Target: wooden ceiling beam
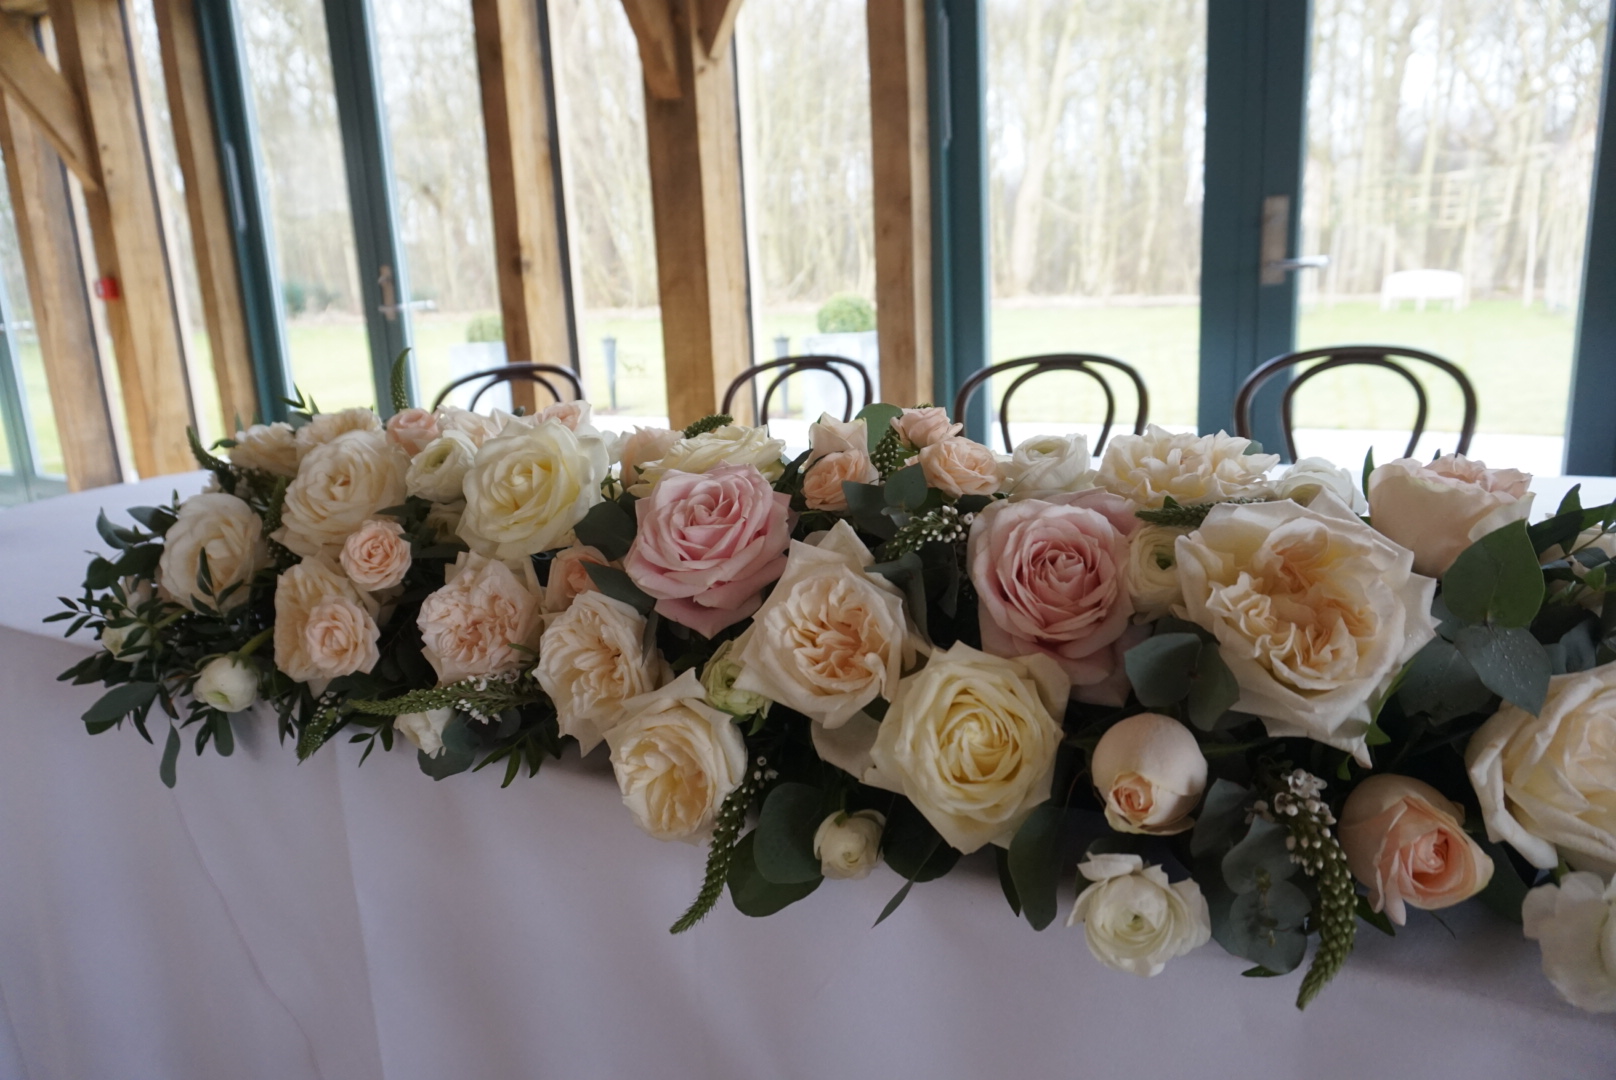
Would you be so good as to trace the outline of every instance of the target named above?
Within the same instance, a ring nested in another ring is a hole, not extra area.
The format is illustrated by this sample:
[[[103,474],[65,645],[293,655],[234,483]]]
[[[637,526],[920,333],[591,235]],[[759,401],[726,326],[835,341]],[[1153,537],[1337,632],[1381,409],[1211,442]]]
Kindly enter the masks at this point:
[[[697,21],[702,43],[709,58],[717,58],[728,45],[733,34],[736,17],[741,5],[741,0],[694,0],[697,12]]]
[[[638,44],[645,84],[652,97],[662,100],[676,100],[682,92],[676,56],[678,39],[671,0],[623,0],[624,8]]]
[[[0,88],[22,107],[87,190],[98,190],[100,183],[92,141],[89,136],[80,102],[67,80],[49,62],[36,44],[28,20],[16,15],[0,15]]]

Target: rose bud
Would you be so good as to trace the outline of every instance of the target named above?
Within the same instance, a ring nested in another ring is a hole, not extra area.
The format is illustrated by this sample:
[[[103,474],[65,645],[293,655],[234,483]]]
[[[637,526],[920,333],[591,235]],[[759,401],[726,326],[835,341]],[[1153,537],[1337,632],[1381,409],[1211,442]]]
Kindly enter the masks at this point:
[[[1190,815],[1198,804],[1206,786],[1207,764],[1194,735],[1180,722],[1161,714],[1143,713],[1126,718],[1105,732],[1095,749],[1090,766],[1096,790],[1104,802],[1107,821],[1116,831],[1169,836],[1190,829],[1194,823]]]
[[[250,663],[227,656],[221,656],[209,662],[201,671],[194,688],[194,695],[214,708],[226,713],[238,713],[252,706],[258,700],[258,673]]]
[[[1462,828],[1463,809],[1428,784],[1408,777],[1386,774],[1368,777],[1348,796],[1337,832],[1353,875],[1368,888],[1372,910],[1385,912],[1395,924],[1402,925],[1406,918],[1405,904],[1428,911],[1448,907],[1477,894],[1488,884],[1493,872],[1492,861]]]
[[[880,861],[880,843],[886,821],[884,815],[871,809],[850,814],[839,812],[826,817],[816,831],[813,842],[814,855],[821,860],[821,873],[831,879],[860,879],[866,877]]]

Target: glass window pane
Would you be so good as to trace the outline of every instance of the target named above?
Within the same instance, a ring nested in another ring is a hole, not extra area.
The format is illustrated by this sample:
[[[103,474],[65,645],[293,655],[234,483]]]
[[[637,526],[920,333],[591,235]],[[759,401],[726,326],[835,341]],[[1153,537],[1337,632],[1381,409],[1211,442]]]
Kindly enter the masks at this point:
[[[10,197],[10,189],[0,167],[0,313],[6,320],[2,331],[12,370],[6,373],[10,385],[0,387],[0,394],[11,397],[9,408],[0,408],[0,472],[16,474],[20,462],[12,447],[14,441],[25,442],[35,475],[65,477],[65,468],[27,285]],[[19,415],[24,422],[13,426],[10,416]],[[21,485],[13,495],[21,498]],[[0,491],[0,502],[6,501],[6,495]]]
[[[580,352],[586,389],[599,427],[622,431],[637,425],[667,425],[667,404],[641,70],[635,40],[621,4],[590,0],[550,0],[549,9]]]
[[[294,384],[327,410],[375,403],[366,329],[361,313],[354,240],[326,29],[320,0],[237,0],[245,46],[245,63],[256,122],[261,171],[267,191]]]
[[[1479,428],[1471,454],[1495,463],[1555,475],[1560,469],[1609,4],[1603,0],[1572,0],[1549,9],[1502,0],[1406,0],[1391,6],[1359,0],[1316,0],[1301,249],[1330,256],[1327,270],[1304,278],[1298,347],[1364,342],[1406,344],[1450,358],[1470,375],[1480,399]],[[1297,423],[1300,429],[1338,429],[1299,435],[1299,452],[1352,458],[1373,442],[1378,460],[1402,453],[1413,409],[1412,397],[1393,374],[1347,371],[1321,376],[1298,396]],[[1434,431],[1453,432],[1459,427],[1460,397],[1441,375],[1431,379]],[[1424,441],[1421,453],[1454,448],[1450,436]]]
[[[1161,0],[1148,4],[1093,0],[988,0],[988,122],[992,283],[992,357],[995,362],[1039,353],[1088,352],[1113,356],[1138,368],[1151,392],[1151,421],[1170,428],[1193,429],[1196,425],[1206,49],[1206,0]],[[1016,439],[1044,430],[1082,429],[1096,435],[1104,413],[1104,399],[1083,375],[1057,373],[1039,378],[1034,393],[1018,392],[1013,411]],[[1115,380],[1119,426],[1131,427],[1134,394]]]

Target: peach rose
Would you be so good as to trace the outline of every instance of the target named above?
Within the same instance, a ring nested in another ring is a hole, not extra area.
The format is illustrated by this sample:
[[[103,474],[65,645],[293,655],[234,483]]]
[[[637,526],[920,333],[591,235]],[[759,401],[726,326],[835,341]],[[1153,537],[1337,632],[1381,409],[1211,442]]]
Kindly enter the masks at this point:
[[[916,448],[923,448],[948,438],[957,436],[965,429],[963,424],[950,422],[945,409],[937,406],[913,409],[904,409],[901,415],[891,420],[891,426],[903,441]]]
[[[587,569],[590,564],[606,566],[611,564],[597,547],[579,544],[556,553],[552,561],[542,609],[545,613],[552,614],[567,610],[575,598],[585,593],[599,591]]]
[[[662,459],[681,439],[682,432],[670,429],[636,427],[632,432],[623,436],[618,444],[616,455],[620,465],[620,477],[625,488],[639,482],[641,465]]]
[[[355,672],[370,672],[379,660],[379,629],[374,618],[377,604],[325,560],[307,558],[279,575],[275,596],[274,653],[276,666],[295,681],[314,684],[323,691],[323,682]]]
[[[587,401],[564,401],[550,405],[534,414],[531,422],[536,425],[552,419],[556,420],[576,433],[588,433],[595,430],[592,423],[592,408]]]
[[[244,430],[238,430],[234,437],[235,446],[229,450],[230,462],[239,468],[259,470],[280,477],[293,477],[297,473],[299,454],[295,433],[291,426],[282,421],[269,424],[255,424]]]
[[[1421,780],[1391,774],[1369,776],[1347,798],[1337,833],[1354,876],[1367,887],[1373,911],[1384,911],[1395,925],[1404,925],[1407,905],[1427,911],[1451,906],[1479,893],[1490,882],[1494,863],[1462,828],[1464,809]]]
[[[1199,803],[1207,781],[1207,762],[1194,735],[1184,725],[1170,717],[1154,713],[1141,713],[1124,719],[1103,733],[1090,761],[1094,785],[1105,804],[1106,819],[1112,828],[1121,832],[1171,836],[1186,831],[1195,824],[1190,815]]]
[[[403,538],[403,527],[396,521],[389,519],[370,519],[346,539],[340,557],[340,564],[351,580],[365,590],[376,591],[391,588],[401,583],[412,563],[412,554],[409,542]]]
[[[498,674],[519,668],[524,662],[523,648],[533,649],[541,632],[540,590],[529,559],[520,561],[521,577],[506,564],[464,551],[446,573],[446,584],[423,601],[417,621],[423,637],[423,653],[438,675],[442,686],[473,676]]]
[[[295,440],[300,460],[317,447],[330,443],[340,436],[354,431],[377,432],[382,430],[381,421],[371,409],[364,407],[356,407],[333,413],[321,413],[314,415],[310,421],[296,431]]]
[[[848,506],[842,486],[843,482],[871,484],[878,482],[881,476],[869,456],[866,425],[862,419],[843,423],[824,413],[810,428],[810,452],[805,464],[803,492],[807,506],[815,510],[846,511]]]
[[[164,598],[196,611],[199,601],[228,610],[248,602],[248,584],[256,572],[269,563],[260,517],[245,501],[225,493],[205,493],[193,496],[181,504],[176,520],[168,529],[157,571],[158,593]],[[199,570],[205,554],[214,591],[210,597],[200,597]],[[216,598],[232,585],[241,585],[221,601]]]
[[[385,428],[389,441],[405,450],[412,458],[441,434],[436,417],[430,411],[420,408],[409,408],[396,413],[387,420]]]
[[[1515,470],[1489,470],[1484,463],[1449,454],[1426,465],[1412,458],[1395,460],[1377,468],[1369,475],[1368,494],[1371,522],[1379,532],[1414,553],[1415,572],[1435,578],[1445,572],[1462,551],[1473,542],[1503,526],[1528,517],[1534,499],[1528,489],[1532,476]]]
[[[774,492],[761,472],[751,465],[725,465],[704,474],[667,472],[649,495],[635,504],[639,530],[623,567],[637,586],[657,600],[656,611],[708,637],[753,614],[762,604],[761,589],[779,578],[786,564],[786,548],[790,539],[789,496]]]
[[[561,733],[578,739],[581,754],[587,754],[599,743],[622,702],[654,689],[672,676],[656,648],[647,620],[630,606],[596,591],[580,597],[570,608],[550,622],[540,639],[539,661],[533,673],[554,704]]]

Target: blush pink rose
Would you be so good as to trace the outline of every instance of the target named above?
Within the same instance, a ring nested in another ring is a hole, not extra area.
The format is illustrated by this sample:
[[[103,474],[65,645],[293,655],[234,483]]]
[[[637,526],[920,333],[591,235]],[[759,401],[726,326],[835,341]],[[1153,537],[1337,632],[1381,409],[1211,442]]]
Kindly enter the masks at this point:
[[[532,423],[538,425],[552,419],[557,420],[570,430],[578,433],[581,425],[588,429],[592,409],[586,401],[565,401],[553,404],[535,413]]]
[[[1061,506],[1038,500],[996,502],[978,514],[970,529],[967,555],[971,580],[978,593],[983,651],[1009,658],[1040,652],[1059,663],[1073,684],[1073,691],[1105,683],[1116,671],[1116,655],[1112,647],[1127,630],[1133,609],[1126,587],[1127,537],[1102,511],[1081,506]]]
[[[386,421],[386,432],[388,440],[404,449],[412,458],[441,434],[437,420],[432,412],[419,408],[409,408],[396,413]]]
[[[340,556],[340,565],[355,584],[369,591],[378,591],[396,586],[402,582],[412,563],[412,551],[409,543],[403,536],[402,526],[396,521],[385,519],[371,519],[347,537]]]
[[[1405,905],[1427,910],[1446,908],[1477,894],[1491,881],[1493,861],[1462,828],[1463,809],[1425,782],[1391,773],[1366,778],[1349,796],[1343,808],[1338,835],[1354,876],[1368,887],[1372,910],[1383,911],[1397,925],[1405,924]]]
[[[528,664],[543,628],[540,610],[541,592],[529,559],[521,560],[519,573],[505,563],[464,551],[446,572],[446,583],[423,601],[417,619],[423,642],[423,654],[438,674],[440,687],[473,676],[499,674]]]
[[[892,419],[891,426],[905,442],[918,449],[957,435],[963,431],[964,425],[950,422],[945,409],[937,406],[913,409],[905,409],[901,415]]]
[[[557,552],[552,561],[544,594],[543,611],[548,614],[558,613],[568,609],[576,597],[584,593],[599,591],[587,569],[590,564],[607,566],[611,563],[597,547],[575,543],[570,547]]]
[[[965,495],[991,495],[998,491],[1002,481],[1002,473],[997,458],[987,446],[961,436],[950,436],[920,448],[917,458],[910,459],[910,465],[917,461],[921,465],[927,485],[955,498]]]
[[[761,590],[783,573],[790,536],[789,495],[774,492],[762,474],[752,465],[727,465],[703,474],[669,471],[648,496],[635,503],[639,530],[623,567],[638,587],[656,599],[656,611],[708,637],[754,613],[762,605]]]

